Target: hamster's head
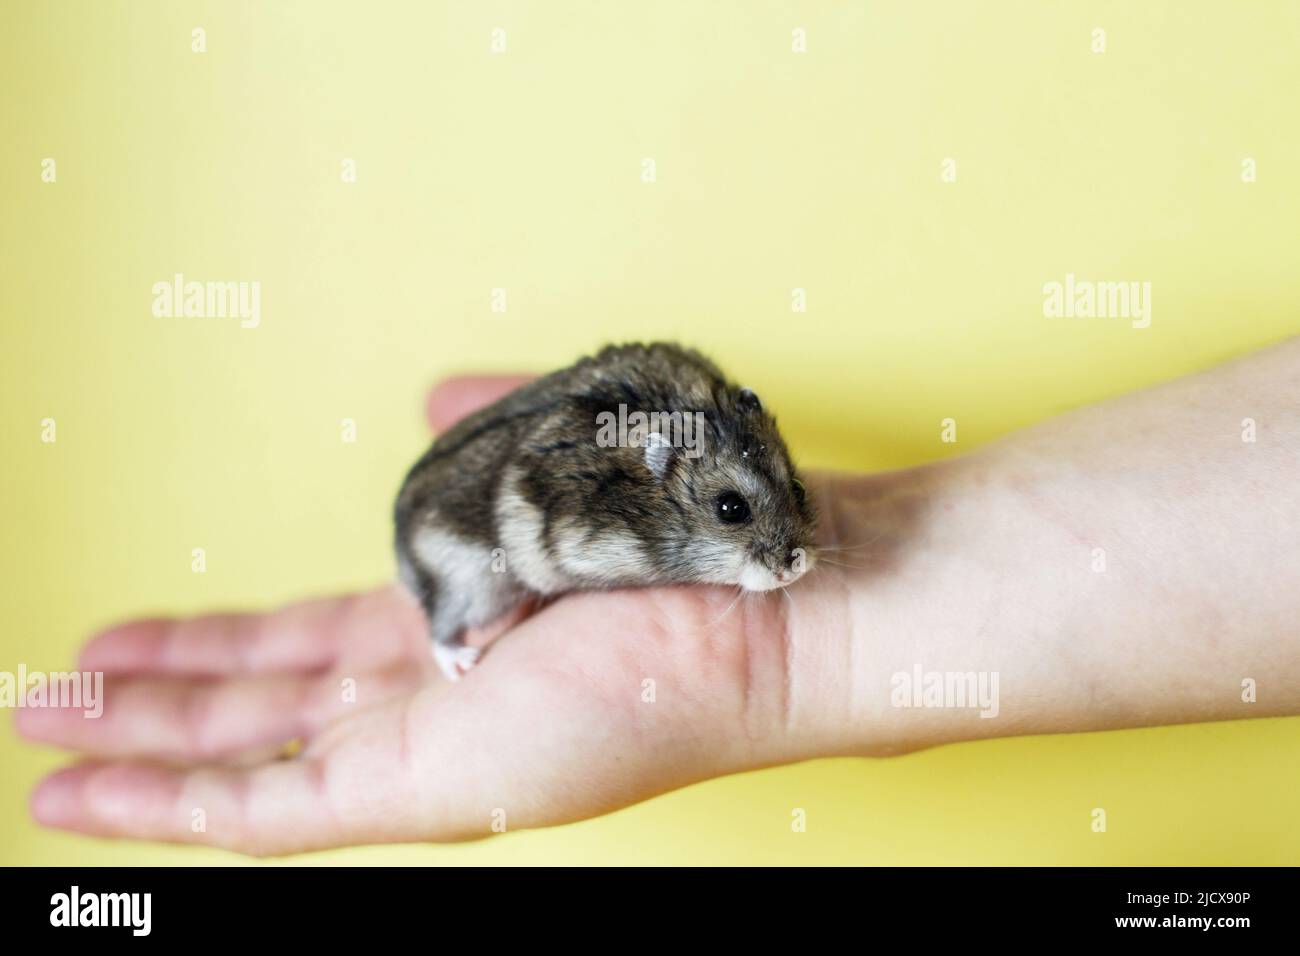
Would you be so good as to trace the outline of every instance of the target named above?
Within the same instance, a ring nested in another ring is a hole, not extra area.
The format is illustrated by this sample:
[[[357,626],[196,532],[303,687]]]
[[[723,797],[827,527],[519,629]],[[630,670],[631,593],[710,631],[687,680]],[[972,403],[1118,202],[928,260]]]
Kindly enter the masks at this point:
[[[646,464],[663,480],[689,533],[681,559],[688,564],[693,579],[703,582],[737,585],[748,591],[766,591],[791,584],[814,566],[816,514],[805,487],[796,472],[774,420],[749,389],[729,389],[715,397],[714,411],[706,414],[696,448],[681,448],[653,435],[646,449]]]

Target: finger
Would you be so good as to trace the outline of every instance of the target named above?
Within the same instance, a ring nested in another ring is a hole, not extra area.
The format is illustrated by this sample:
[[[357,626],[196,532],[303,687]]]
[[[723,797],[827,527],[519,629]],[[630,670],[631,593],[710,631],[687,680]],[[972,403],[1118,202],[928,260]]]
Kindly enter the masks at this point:
[[[332,751],[314,758],[280,761],[249,769],[208,767],[188,770],[134,762],[92,762],[59,771],[43,780],[31,797],[32,815],[43,825],[99,836],[211,845],[259,856],[300,852],[329,846],[413,840],[429,830],[429,808],[418,798],[402,749],[405,705],[399,701],[355,719],[376,718],[365,723],[365,746]]]
[[[725,614],[729,594],[720,588],[588,593],[562,601],[518,629],[455,689],[433,687],[332,724],[297,759],[252,768],[165,769],[133,762],[94,763],[57,774],[42,783],[32,798],[32,813],[44,824],[96,835],[210,844],[258,855],[289,853],[355,843],[460,839],[489,835],[508,812],[512,828],[569,822],[707,777],[786,759],[801,719],[786,678],[787,622],[780,602],[765,599]],[[664,693],[662,703],[648,708],[642,694],[647,673]],[[622,622],[620,640],[610,640],[610,622]]]
[[[368,592],[298,603],[269,613],[212,614],[186,619],[158,619],[138,621],[115,627],[94,637],[80,654],[79,669],[90,672],[167,674],[200,677],[254,675],[363,665],[370,670],[422,653],[425,631],[419,609],[393,585]]]
[[[489,405],[520,386],[532,380],[533,376],[521,374],[501,375],[459,376],[447,379],[434,386],[429,395],[426,407],[427,418],[435,432],[445,431],[462,418]]]
[[[79,708],[24,708],[15,715],[15,730],[29,741],[72,749],[100,758],[146,758],[182,763],[222,760],[259,748],[275,748],[297,738],[309,738],[334,719],[415,691],[432,677],[433,662],[423,655],[424,667],[404,663],[382,670],[350,675],[340,670],[318,675],[278,675],[222,680],[178,680],[174,678],[108,678],[101,695],[102,708],[96,717]]]

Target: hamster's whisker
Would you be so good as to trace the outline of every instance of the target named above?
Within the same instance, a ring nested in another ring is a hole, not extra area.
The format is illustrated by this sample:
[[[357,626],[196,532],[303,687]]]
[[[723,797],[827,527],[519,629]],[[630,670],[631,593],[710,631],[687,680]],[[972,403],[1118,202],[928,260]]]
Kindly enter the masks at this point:
[[[736,595],[722,612],[713,619],[698,625],[687,626],[687,629],[697,630],[701,630],[714,627],[723,621],[734,609],[745,593],[744,589],[737,585],[736,588]],[[677,627],[683,626],[674,621],[672,626]]]
[[[663,615],[669,620],[675,629],[694,630],[704,630],[715,626],[729,615],[745,592],[741,586],[735,586],[737,593],[724,610],[713,619],[699,624],[682,624],[670,615]]]
[[[859,550],[869,547],[879,540],[884,535],[883,531],[867,541],[856,545],[840,545],[836,544],[826,545],[816,545],[817,552],[839,552]]]
[[[708,626],[715,626],[731,613],[745,593],[743,588],[738,585],[736,586],[737,593],[735,597],[728,605],[726,609],[714,620]]]
[[[824,557],[819,557],[817,564],[824,564],[822,563],[855,570],[870,570],[869,567],[837,561],[833,559]]]

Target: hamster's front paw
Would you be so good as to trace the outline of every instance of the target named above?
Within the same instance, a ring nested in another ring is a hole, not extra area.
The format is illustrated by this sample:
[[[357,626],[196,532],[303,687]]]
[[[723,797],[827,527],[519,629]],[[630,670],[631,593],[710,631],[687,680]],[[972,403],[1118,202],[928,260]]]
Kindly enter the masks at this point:
[[[457,681],[477,663],[481,652],[476,648],[464,645],[435,642],[432,646],[433,657],[443,675],[450,681]]]

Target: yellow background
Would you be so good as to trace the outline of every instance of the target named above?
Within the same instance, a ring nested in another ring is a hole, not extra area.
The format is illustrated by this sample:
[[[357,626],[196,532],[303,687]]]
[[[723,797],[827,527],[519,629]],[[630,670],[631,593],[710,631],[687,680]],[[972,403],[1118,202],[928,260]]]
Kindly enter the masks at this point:
[[[259,605],[373,584],[392,575],[388,508],[403,471],[427,443],[421,408],[426,387],[444,373],[473,369],[548,370],[613,339],[683,338],[709,352],[774,406],[803,464],[869,469],[907,465],[961,451],[1062,410],[1197,369],[1300,330],[1296,230],[1300,215],[1300,5],[1154,2],[476,3],[5,2],[0,8],[1,439],[0,670],[65,668],[90,630],[139,613]],[[434,863],[1300,863],[1298,720],[1275,720],[960,745],[891,760],[821,762],[710,782],[592,822],[454,847],[361,848],[310,857],[312,861]],[[221,863],[237,859],[217,851],[109,843],[38,830],[26,814],[26,793],[60,756],[19,743],[5,714],[0,719],[0,863]],[[261,281],[262,327],[244,331],[234,319],[154,318],[151,285],[178,272],[191,279]],[[1065,277],[1152,282],[1152,327],[1135,331],[1125,319],[1045,319],[1041,287]],[[943,417],[959,421],[957,447],[938,441]],[[1107,808],[1109,833],[1090,832],[1091,808]],[[790,808],[807,809],[808,832],[791,833]],[[208,573],[190,572],[193,547],[207,548]],[[41,444],[42,418],[57,419],[58,443]],[[340,419],[356,419],[358,442],[340,442]],[[489,310],[494,287],[507,288],[508,312]],[[794,28],[807,30],[808,53],[790,52]],[[356,159],[358,182],[341,183],[342,159]],[[794,287],[807,289],[808,312],[791,312]],[[206,29],[207,53],[191,52],[192,28]],[[507,53],[489,52],[495,27],[506,30]],[[45,157],[57,160],[57,183],[40,181]],[[657,183],[640,181],[645,157],[657,161]],[[1258,182],[1242,183],[1245,157],[1257,160]],[[1106,52],[1092,53],[1093,28],[1106,29]],[[957,182],[939,178],[946,157],[957,160]]]

